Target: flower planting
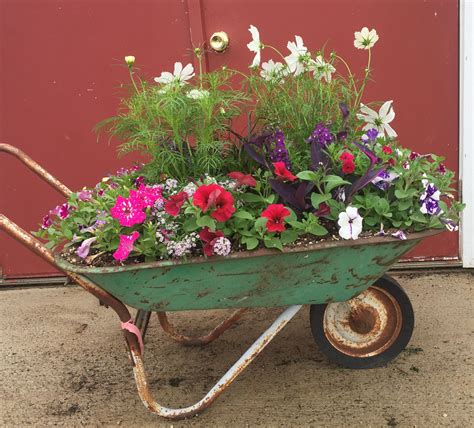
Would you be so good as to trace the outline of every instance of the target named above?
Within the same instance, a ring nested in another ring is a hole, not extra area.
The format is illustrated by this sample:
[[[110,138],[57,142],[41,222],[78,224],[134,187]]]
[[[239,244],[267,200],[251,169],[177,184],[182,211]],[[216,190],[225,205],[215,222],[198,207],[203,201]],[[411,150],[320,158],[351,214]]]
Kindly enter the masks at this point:
[[[118,153],[141,152],[148,162],[110,174],[93,188],[84,188],[45,215],[37,235],[77,264],[108,265],[194,257],[225,257],[229,254],[271,247],[284,252],[285,247],[312,246],[323,240],[354,240],[377,236],[387,239],[405,239],[410,233],[433,228],[457,229],[458,216],[463,207],[454,197],[454,173],[445,167],[443,158],[432,153],[420,154],[397,142],[394,101],[370,102],[364,99],[364,89],[371,79],[372,51],[380,40],[377,31],[366,28],[354,33],[354,47],[367,57],[367,64],[359,77],[353,72],[348,63],[335,52],[311,51],[298,34],[287,45],[287,53],[265,43],[256,27],[250,25],[251,40],[247,46],[252,55],[248,74],[225,67],[209,73],[202,72],[202,49],[195,48],[196,65],[176,62],[170,71],[163,71],[150,82],[139,76],[134,55],[125,57],[125,65],[131,79],[130,92],[123,98],[117,115],[102,122],[97,129],[121,140]],[[248,129],[244,133],[234,125],[241,116],[248,116]]]

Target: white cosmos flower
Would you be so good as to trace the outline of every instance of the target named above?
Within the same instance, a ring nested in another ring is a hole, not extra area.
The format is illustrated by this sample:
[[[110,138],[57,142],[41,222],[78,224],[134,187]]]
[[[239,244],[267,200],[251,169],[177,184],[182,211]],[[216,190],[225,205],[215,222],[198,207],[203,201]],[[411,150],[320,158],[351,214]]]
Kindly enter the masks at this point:
[[[375,29],[369,31],[367,27],[363,27],[361,31],[356,31],[354,34],[355,38],[354,42],[354,46],[359,49],[364,49],[366,50],[372,48],[379,39],[379,37]]]
[[[290,71],[296,76],[304,72],[308,63],[313,62],[308,54],[307,49],[304,45],[303,40],[300,36],[296,35],[295,38],[296,43],[288,41],[287,47],[290,51],[292,53],[284,58],[288,66]]]
[[[201,99],[209,96],[209,91],[205,90],[196,89],[192,89],[185,95],[189,98],[194,99]]]
[[[363,130],[368,130],[372,128],[376,128],[379,133],[379,137],[384,136],[386,132],[389,137],[393,138],[397,137],[397,134],[393,128],[389,124],[395,117],[395,113],[392,106],[392,100],[391,100],[384,103],[380,108],[378,113],[365,105],[361,103],[361,109],[360,107],[361,114],[357,114],[357,118],[363,120],[367,123],[363,128]]]
[[[247,46],[250,51],[255,53],[255,56],[251,65],[251,67],[255,67],[259,66],[261,58],[261,50],[264,47],[260,40],[259,32],[257,28],[255,26],[251,25],[250,26],[248,31],[251,33],[252,37],[252,41],[247,44]]]
[[[359,235],[362,231],[362,225],[363,219],[358,213],[358,209],[354,207],[348,206],[345,212],[341,212],[339,215],[338,225],[340,226],[339,235],[344,239],[358,239]]]
[[[331,64],[325,61],[321,55],[317,55],[315,62],[309,67],[313,70],[315,78],[320,80],[324,78],[328,84],[332,79],[332,74],[336,71],[335,67]]]
[[[174,65],[174,69],[173,73],[167,72],[162,72],[160,76],[154,78],[155,82],[160,83],[167,85],[173,83],[177,83],[181,86],[188,82],[185,82],[195,76],[193,65],[191,63],[187,64],[184,68],[181,62],[176,62]]]
[[[275,62],[271,59],[267,62],[262,63],[262,70],[260,74],[265,80],[270,81],[278,81],[282,82],[284,79],[280,79],[287,74],[287,70],[285,65],[280,62]]]

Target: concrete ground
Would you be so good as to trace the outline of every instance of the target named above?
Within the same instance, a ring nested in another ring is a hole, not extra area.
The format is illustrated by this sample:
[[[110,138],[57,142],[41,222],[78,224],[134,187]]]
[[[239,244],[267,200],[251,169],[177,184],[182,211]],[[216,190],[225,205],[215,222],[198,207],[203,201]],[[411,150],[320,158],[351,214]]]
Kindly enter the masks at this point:
[[[303,309],[225,393],[203,414],[188,421],[170,423],[147,412],[139,400],[116,316],[112,311],[99,306],[93,297],[75,286],[0,290],[0,424],[6,426],[53,425],[189,426],[407,426],[430,427],[436,426],[467,427],[474,424],[473,310],[474,302],[474,276],[467,272],[445,274],[413,274],[396,276],[410,295],[416,314],[416,328],[409,347],[393,362],[386,367],[362,371],[343,369],[328,362],[313,342],[308,321],[308,308]],[[169,340],[159,328],[157,320],[153,318],[147,335],[146,360],[150,383],[160,403],[173,406],[182,406],[198,400],[271,322],[280,310],[253,310],[217,341],[204,348],[185,348]],[[201,332],[214,326],[224,315],[220,310],[200,313],[173,314],[171,318],[185,332]]]

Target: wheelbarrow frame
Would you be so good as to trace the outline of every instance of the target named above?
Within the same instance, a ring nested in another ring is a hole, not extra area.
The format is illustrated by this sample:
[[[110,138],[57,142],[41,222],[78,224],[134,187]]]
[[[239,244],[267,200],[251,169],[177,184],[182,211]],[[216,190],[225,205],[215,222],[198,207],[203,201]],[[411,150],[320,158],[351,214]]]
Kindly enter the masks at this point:
[[[113,309],[119,318],[124,335],[139,395],[144,405],[152,412],[163,417],[176,420],[194,416],[210,406],[213,402],[263,350],[270,342],[299,311],[303,305],[297,304],[287,307],[268,328],[250,347],[209,391],[201,400],[190,406],[181,408],[170,408],[160,405],[155,399],[149,387],[143,361],[143,340],[148,324],[151,312],[139,308],[134,322],[129,310],[124,303],[86,277],[81,273],[70,271],[62,263],[58,263],[52,251],[47,248],[42,242],[20,227],[0,212],[0,229],[22,244],[51,264],[65,273],[68,278],[99,299],[101,303]],[[166,312],[157,311],[160,324],[164,331],[170,338],[183,345],[205,345],[216,339],[239,320],[248,308],[239,308],[207,334],[200,337],[185,336],[177,331],[169,321]],[[23,152],[17,148],[7,144],[0,144],[0,152],[5,152],[15,157],[57,191],[67,198],[71,195],[72,191]],[[439,232],[428,231],[419,234],[419,239]]]

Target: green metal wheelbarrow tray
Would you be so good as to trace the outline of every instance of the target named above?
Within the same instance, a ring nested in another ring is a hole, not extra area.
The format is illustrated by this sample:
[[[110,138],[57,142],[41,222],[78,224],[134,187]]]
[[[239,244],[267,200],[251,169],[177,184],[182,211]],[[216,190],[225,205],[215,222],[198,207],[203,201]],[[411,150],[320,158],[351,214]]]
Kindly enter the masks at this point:
[[[440,231],[428,231],[410,234],[408,240],[400,240],[390,237],[377,237],[352,241],[329,241],[302,248],[289,248],[282,252],[266,249],[207,259],[202,257],[184,261],[165,261],[113,267],[82,267],[71,264],[53,253],[38,240],[0,213],[0,228],[65,273],[71,279],[115,311],[120,319],[132,364],[139,395],[146,407],[155,414],[172,419],[182,419],[200,413],[212,403],[254,359],[304,305],[310,305],[310,324],[315,341],[330,360],[350,368],[370,368],[384,364],[396,357],[408,345],[414,326],[413,309],[407,296],[399,284],[385,273],[395,262],[424,238]],[[253,307],[286,307],[280,315],[200,401],[188,407],[176,409],[164,407],[155,401],[148,385],[143,363],[143,341],[151,313],[156,312],[162,328],[171,338],[184,345],[204,345],[214,340],[240,319],[244,312]],[[171,311],[218,309],[236,309],[230,316],[205,336],[191,337],[176,332],[165,313]],[[33,171],[66,197],[72,194],[70,190],[17,148],[0,143],[0,150],[14,155]],[[127,307],[135,308],[137,312],[134,321]]]

